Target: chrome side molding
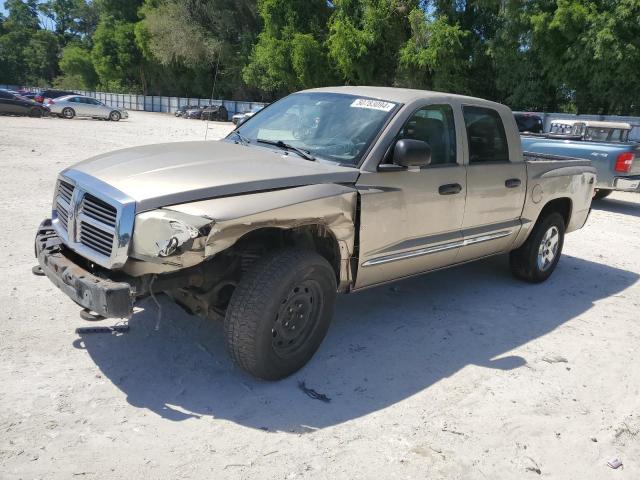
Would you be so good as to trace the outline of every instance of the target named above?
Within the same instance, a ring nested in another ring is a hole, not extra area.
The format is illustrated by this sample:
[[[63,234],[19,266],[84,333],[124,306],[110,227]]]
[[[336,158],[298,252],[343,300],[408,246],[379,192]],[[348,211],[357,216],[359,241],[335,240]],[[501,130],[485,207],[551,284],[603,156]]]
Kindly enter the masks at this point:
[[[483,234],[456,241],[409,251],[396,254],[382,256],[371,259],[363,263],[361,267],[366,267],[380,265],[396,261],[408,259],[471,245],[501,238],[511,235],[513,233],[510,229],[489,234]]]

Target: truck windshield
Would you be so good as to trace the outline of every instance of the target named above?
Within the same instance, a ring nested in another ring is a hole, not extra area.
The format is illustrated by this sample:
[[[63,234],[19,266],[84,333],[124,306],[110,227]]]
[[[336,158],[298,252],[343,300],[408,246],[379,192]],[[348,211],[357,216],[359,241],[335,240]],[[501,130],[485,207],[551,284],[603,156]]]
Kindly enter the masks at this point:
[[[398,104],[386,101],[343,94],[316,92],[308,92],[290,95],[274,103],[245,122],[236,131],[250,144],[268,145],[282,142],[307,152],[314,157],[355,166],[390,116],[395,112]],[[237,134],[231,134],[228,139],[237,139]]]

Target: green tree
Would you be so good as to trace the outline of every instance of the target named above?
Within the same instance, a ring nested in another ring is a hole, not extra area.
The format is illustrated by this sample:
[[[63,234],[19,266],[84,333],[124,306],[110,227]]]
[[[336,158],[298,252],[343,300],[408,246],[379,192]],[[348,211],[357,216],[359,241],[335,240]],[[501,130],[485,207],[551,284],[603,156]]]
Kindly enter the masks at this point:
[[[43,82],[50,78],[55,73],[57,66],[57,40],[54,34],[40,28],[38,16],[38,4],[36,0],[7,0],[4,5],[8,13],[2,27],[4,33],[0,38],[0,80],[4,83],[17,83],[21,84]]]
[[[259,10],[263,23],[263,28],[251,53],[248,65],[244,68],[243,77],[246,83],[263,91],[269,96],[279,96],[301,88],[306,88],[324,85],[330,82],[333,76],[327,57],[327,52],[323,42],[327,33],[325,28],[330,14],[330,8],[325,0],[261,0],[259,4]]]
[[[415,8],[411,13],[409,17],[412,35],[400,51],[399,68],[399,83],[404,86],[457,93],[468,93],[470,89],[469,82],[470,61],[463,46],[468,33],[463,31],[458,24],[452,25],[443,17],[431,18],[422,10]]]
[[[173,91],[182,94],[190,91],[206,97],[211,94],[213,78],[217,78],[215,95],[244,96],[246,88],[240,76],[259,28],[256,0],[190,0],[186,1],[170,0],[148,0],[140,11],[143,18],[136,30],[138,43],[149,65],[150,82],[167,91]]]
[[[567,100],[575,104],[577,111],[581,113],[626,113],[637,108],[640,98],[638,84],[635,80],[640,52],[640,0],[622,0],[614,2],[606,0],[577,1],[573,0],[545,0],[532,5],[530,17],[533,47],[539,51],[543,71],[551,81],[565,92]]]
[[[398,62],[398,53],[411,34],[408,13],[418,6],[418,0],[334,0],[335,9],[330,20],[330,31],[327,43],[329,51],[329,57],[346,83],[355,84],[392,85],[395,81]]]
[[[91,51],[86,48],[83,44],[77,42],[68,45],[62,51],[62,55],[59,66],[62,74],[56,81],[57,85],[63,88],[73,88],[91,90],[95,88],[98,83],[98,76],[91,60]]]
[[[91,53],[94,67],[99,79],[99,83],[102,88],[118,91],[130,90],[135,91],[142,91],[141,53],[136,43],[135,32],[135,24],[116,19],[110,16],[102,16],[93,37],[93,47]]]

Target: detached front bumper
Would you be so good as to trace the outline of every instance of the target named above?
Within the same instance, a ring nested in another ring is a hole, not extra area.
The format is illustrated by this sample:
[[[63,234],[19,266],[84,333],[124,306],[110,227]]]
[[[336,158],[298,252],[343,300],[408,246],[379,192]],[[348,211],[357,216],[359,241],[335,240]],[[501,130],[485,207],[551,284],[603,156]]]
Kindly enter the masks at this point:
[[[65,255],[65,249],[60,238],[52,227],[50,219],[46,219],[41,224],[37,232],[35,240],[35,252],[40,266],[48,278],[61,290],[75,302],[81,306],[105,317],[120,318],[126,318],[132,314],[135,292],[131,284],[124,282],[118,282],[95,275],[74,262],[69,256]]]

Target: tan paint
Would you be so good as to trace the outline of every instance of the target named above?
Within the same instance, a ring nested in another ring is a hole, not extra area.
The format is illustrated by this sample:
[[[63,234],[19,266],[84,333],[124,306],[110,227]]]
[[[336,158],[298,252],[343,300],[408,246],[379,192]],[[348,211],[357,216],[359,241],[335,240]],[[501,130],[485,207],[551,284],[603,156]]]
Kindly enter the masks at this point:
[[[345,290],[351,281],[350,260],[354,250],[355,227],[354,222],[357,193],[353,188],[335,184],[322,184],[193,202],[162,209],[160,217],[167,221],[173,218],[202,225],[209,224],[211,229],[208,235],[196,238],[188,251],[167,257],[149,256],[150,250],[133,253],[142,262],[130,261],[125,267],[125,271],[132,275],[166,272],[193,266],[229,248],[248,233],[263,228],[290,229],[307,225],[318,225],[324,227],[338,242],[341,258],[340,289]],[[134,232],[134,245],[152,245],[157,239],[158,226],[148,230],[137,223]],[[155,224],[159,215],[150,215]],[[165,226],[163,232],[170,231]]]

